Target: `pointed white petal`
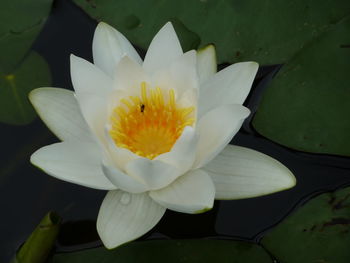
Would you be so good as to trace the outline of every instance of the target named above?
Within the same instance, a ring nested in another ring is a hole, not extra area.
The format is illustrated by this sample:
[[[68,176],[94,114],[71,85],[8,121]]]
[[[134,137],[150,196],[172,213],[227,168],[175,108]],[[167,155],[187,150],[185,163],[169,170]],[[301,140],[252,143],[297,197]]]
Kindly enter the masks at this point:
[[[158,156],[155,159],[169,164],[178,168],[181,174],[187,172],[192,166],[194,162],[196,154],[196,148],[198,140],[198,136],[193,128],[189,126],[186,126],[181,135],[172,148],[170,152],[165,153]]]
[[[165,67],[173,62],[177,58],[183,54],[181,46],[175,31],[171,23],[169,22],[163,26],[153,39],[149,47],[144,60],[143,66],[146,71],[150,73]]]
[[[83,59],[73,55],[71,55],[70,58],[71,73],[71,77],[74,89],[77,95],[79,101],[79,94],[85,93],[97,95],[102,97],[106,97],[106,95],[112,91],[113,85],[112,78],[107,75],[101,70],[93,64]]]
[[[101,206],[97,220],[97,230],[104,245],[109,249],[114,248],[125,243],[133,240],[141,236],[153,228],[157,224],[164,214],[166,209],[155,202],[149,197],[147,193],[141,194],[132,194],[117,190],[108,192]]]
[[[197,68],[199,77],[199,81],[201,84],[205,82],[217,72],[217,66],[216,53],[214,45],[209,45],[205,47],[199,50],[198,49],[197,58]]]
[[[104,173],[109,180],[119,189],[132,193],[141,193],[149,190],[146,185],[135,178],[131,176],[126,174],[116,167],[104,160],[102,168]]]
[[[198,169],[210,161],[231,141],[233,137],[239,130],[244,120],[250,113],[249,109],[239,104],[233,104],[231,105],[223,105],[205,114],[198,122],[197,129],[200,135],[197,150],[197,155],[194,167]]]
[[[215,187],[211,179],[207,173],[199,169],[191,171],[184,175],[180,177],[168,186],[159,190],[154,191],[150,191],[150,196],[157,202],[161,205],[167,207],[168,209],[180,212],[193,214],[198,213],[204,212],[212,208],[214,200],[215,194]]]
[[[228,104],[242,104],[248,95],[255,76],[258,69],[258,64],[254,62],[244,62],[240,63],[237,63],[230,66],[217,73],[201,86],[199,101],[199,118],[208,111],[221,105]]]
[[[127,174],[137,179],[141,182],[145,184],[148,188],[153,190],[165,187],[172,182],[181,175],[180,171],[175,167],[166,163],[156,160],[152,160],[145,158],[141,157],[131,161],[127,163],[125,169]]]
[[[134,48],[126,38],[119,32],[115,29],[104,22],[100,22],[97,27],[95,31],[92,48],[93,48],[93,54],[94,64],[110,76],[113,77],[115,73],[115,69],[121,58],[126,55],[133,59],[136,63],[142,64],[142,60]]]
[[[39,88],[30,92],[29,97],[30,100],[40,117],[54,134],[62,141],[67,140],[92,141],[94,140],[91,135],[90,131],[81,113],[80,109],[73,92],[72,91],[58,88]]]
[[[288,189],[292,187],[296,184],[296,180],[291,171],[278,161],[264,154],[254,150],[238,146],[228,145],[217,157],[206,165],[203,169],[206,170],[213,180],[216,190],[216,199],[222,199],[226,200],[233,199],[239,199],[260,196]]]
[[[58,143],[43,147],[31,155],[31,163],[45,171],[48,174],[59,179],[69,182],[92,188],[106,190],[117,189],[103,174],[101,166],[101,155],[97,143],[83,143],[76,141],[67,141]]]
[[[108,111],[107,99],[112,91],[113,83],[111,78],[94,65],[84,60],[73,55],[71,55],[71,75],[72,81],[80,108],[85,120],[93,132],[98,137],[100,141],[104,142],[104,134],[103,130],[107,120],[107,109]]]

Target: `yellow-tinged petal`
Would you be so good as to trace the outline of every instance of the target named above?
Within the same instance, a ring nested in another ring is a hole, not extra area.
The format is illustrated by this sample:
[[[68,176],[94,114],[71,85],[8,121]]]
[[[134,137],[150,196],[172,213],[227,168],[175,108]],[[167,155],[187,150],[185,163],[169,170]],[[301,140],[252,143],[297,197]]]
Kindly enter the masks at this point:
[[[199,50],[198,49],[197,58],[197,67],[199,78],[200,83],[202,84],[204,83],[217,72],[217,64],[215,46],[211,44]]]

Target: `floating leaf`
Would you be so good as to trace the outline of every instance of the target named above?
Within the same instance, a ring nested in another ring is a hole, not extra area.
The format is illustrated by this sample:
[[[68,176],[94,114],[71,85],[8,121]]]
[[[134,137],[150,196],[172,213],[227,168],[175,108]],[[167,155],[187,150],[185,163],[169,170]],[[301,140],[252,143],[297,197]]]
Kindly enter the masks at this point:
[[[350,238],[350,188],[346,188],[332,193],[323,194],[311,200],[283,221],[263,238],[262,243],[279,261],[285,263],[315,262],[324,263],[348,263],[350,258],[350,252],[349,248]]]
[[[299,150],[310,152],[344,155],[350,156],[350,120],[349,116],[350,108],[350,77],[349,73],[350,67],[350,20],[349,18],[334,26],[332,30],[321,36],[306,47],[285,65],[283,67],[265,93],[256,115],[253,121],[253,125],[259,133],[268,138],[283,145]]]
[[[54,245],[57,236],[59,231],[59,227],[61,219],[58,215],[50,211],[43,219],[17,253],[15,262],[20,263],[45,263]]]
[[[41,56],[34,52],[31,52],[22,63],[12,73],[6,74],[0,72],[0,103],[1,107],[0,116],[0,122],[6,122],[6,123],[19,125],[28,123],[34,119],[36,115],[28,99],[28,93],[33,89],[42,86],[48,86],[50,83],[50,74],[48,66],[45,60]]]
[[[30,48],[40,31],[51,8],[52,0],[33,0],[29,1],[15,0],[1,0],[0,17],[0,71],[8,75],[23,58]]]
[[[166,0],[155,0],[145,1],[131,0],[127,1],[117,0],[113,1],[103,0],[73,0],[92,17],[99,21],[104,21],[114,26],[136,45],[146,50],[155,33],[168,21],[176,19],[182,23],[189,31],[199,36],[202,46],[213,42],[217,47],[219,63],[254,60],[262,64],[274,64],[284,62],[311,40],[316,38],[320,33],[324,32],[350,12],[350,0],[326,0],[322,1],[308,0],[289,1],[288,3],[278,0],[265,1],[255,0],[236,0],[224,1],[200,0],[196,1],[180,0],[176,1]],[[193,37],[193,35],[181,36],[182,40]]]
[[[188,262],[193,263],[218,262],[223,263],[227,262],[232,263],[250,263],[254,262],[265,263],[272,263],[270,256],[265,252],[263,248],[257,245],[249,243],[236,241],[210,240],[158,240],[154,241],[133,242],[112,250],[108,250],[104,248],[98,248],[70,253],[56,254],[53,258],[52,263],[92,263],[99,262],[107,263],[152,262],[165,262],[169,263]]]

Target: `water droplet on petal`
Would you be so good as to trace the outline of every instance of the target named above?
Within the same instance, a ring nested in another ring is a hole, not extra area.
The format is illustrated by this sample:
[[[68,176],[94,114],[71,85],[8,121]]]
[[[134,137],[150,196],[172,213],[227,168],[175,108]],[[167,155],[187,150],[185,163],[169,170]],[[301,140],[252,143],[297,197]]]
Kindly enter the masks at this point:
[[[131,199],[131,195],[128,193],[123,193],[121,197],[120,202],[121,204],[126,205],[130,203]]]

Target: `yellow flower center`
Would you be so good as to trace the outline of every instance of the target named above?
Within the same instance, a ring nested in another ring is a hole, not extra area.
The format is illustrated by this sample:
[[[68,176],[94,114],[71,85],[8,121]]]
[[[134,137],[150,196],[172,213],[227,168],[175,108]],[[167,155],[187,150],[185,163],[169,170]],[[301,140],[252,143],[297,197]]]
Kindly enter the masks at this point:
[[[148,88],[145,82],[142,82],[140,96],[132,96],[120,100],[120,106],[115,107],[111,115],[111,121],[112,127],[109,132],[117,146],[128,149],[136,154],[147,158],[152,159],[161,154],[170,151],[176,141],[182,133],[183,129],[187,126],[192,126],[195,120],[193,116],[194,107],[179,107],[176,102],[174,90],[170,89],[167,94],[163,94],[162,90],[158,87],[154,88]]]

